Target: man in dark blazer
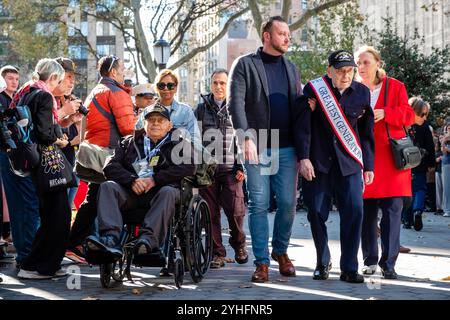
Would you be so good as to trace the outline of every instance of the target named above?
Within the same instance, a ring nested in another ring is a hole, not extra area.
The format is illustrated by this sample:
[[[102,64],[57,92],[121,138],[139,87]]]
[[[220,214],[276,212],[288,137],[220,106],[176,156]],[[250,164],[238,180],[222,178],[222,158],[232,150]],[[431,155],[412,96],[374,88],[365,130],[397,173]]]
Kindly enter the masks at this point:
[[[295,276],[295,269],[287,254],[292,225],[295,214],[297,170],[298,172],[296,148],[299,144],[300,135],[296,133],[293,120],[296,116],[298,107],[295,103],[301,93],[300,77],[294,65],[283,56],[288,50],[290,39],[290,32],[287,23],[280,17],[272,17],[261,26],[263,46],[254,53],[240,57],[234,63],[231,70],[228,91],[227,106],[240,145],[243,149],[247,179],[247,187],[249,199],[249,223],[256,268],[251,281],[258,282],[268,281],[268,269],[270,262],[268,245],[269,233],[268,211],[271,185],[274,190],[278,208],[275,218],[272,242],[272,258],[278,262],[280,274],[287,276]]]
[[[341,49],[330,54],[326,76],[309,82],[304,89],[304,94],[299,101],[301,110],[298,115],[296,128],[300,134],[300,172],[305,179],[303,186],[305,202],[308,208],[308,216],[317,253],[317,265],[312,278],[320,281],[327,279],[331,268],[330,253],[328,246],[328,238],[326,224],[334,195],[336,197],[340,218],[341,261],[340,259],[341,280],[354,283],[364,282],[364,278],[357,272],[358,268],[357,254],[360,242],[363,213],[363,185],[372,183],[374,163],[374,137],[373,133],[374,115],[370,105],[370,92],[368,88],[353,80],[356,65],[352,54]],[[333,110],[333,94],[340,106],[341,114],[337,104]],[[309,107],[312,99],[314,107]]]

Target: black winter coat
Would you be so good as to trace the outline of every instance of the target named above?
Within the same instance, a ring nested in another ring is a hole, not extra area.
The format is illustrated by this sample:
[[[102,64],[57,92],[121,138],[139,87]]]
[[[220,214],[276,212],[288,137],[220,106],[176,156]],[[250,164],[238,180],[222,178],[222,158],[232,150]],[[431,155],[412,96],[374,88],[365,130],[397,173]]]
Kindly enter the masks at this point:
[[[143,130],[136,131],[134,135],[124,137],[116,148],[114,154],[106,162],[104,169],[104,173],[107,180],[111,180],[131,189],[132,183],[139,178],[132,165],[136,160],[145,158],[144,147],[144,139],[145,131]],[[180,138],[178,141],[172,141],[173,129],[169,137],[162,145],[158,154],[159,158],[157,165],[153,168],[154,172],[153,178],[157,188],[168,185],[179,187],[181,180],[186,177],[193,176],[197,170],[193,160],[193,156],[190,156],[190,164],[175,164],[171,156],[172,151],[175,146],[181,150],[192,150],[188,142]],[[182,152],[180,155],[183,156]]]

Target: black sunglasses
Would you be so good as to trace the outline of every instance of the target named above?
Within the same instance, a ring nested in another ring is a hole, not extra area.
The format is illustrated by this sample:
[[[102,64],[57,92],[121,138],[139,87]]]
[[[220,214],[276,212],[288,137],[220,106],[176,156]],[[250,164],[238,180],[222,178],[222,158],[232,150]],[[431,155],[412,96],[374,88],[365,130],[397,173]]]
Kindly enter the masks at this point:
[[[157,88],[160,90],[164,90],[167,87],[168,90],[172,90],[178,85],[175,83],[165,83],[161,82],[157,84]]]

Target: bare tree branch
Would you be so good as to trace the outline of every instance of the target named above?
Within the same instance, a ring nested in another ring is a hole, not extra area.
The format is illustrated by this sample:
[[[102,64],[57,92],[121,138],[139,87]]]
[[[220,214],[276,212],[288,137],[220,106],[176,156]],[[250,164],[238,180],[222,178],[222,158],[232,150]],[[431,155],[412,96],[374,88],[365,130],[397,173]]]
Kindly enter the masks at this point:
[[[175,10],[173,14],[168,21],[161,34],[160,37],[163,38],[169,27],[172,23],[175,17],[178,16],[179,13],[183,6],[184,6],[185,0],[181,0],[179,4],[178,5],[177,9]]]
[[[296,21],[292,23],[289,27],[291,32],[296,30],[302,27],[311,17],[315,16],[328,9],[336,6],[342,4],[343,4],[348,2],[352,0],[330,0],[332,1],[327,1],[327,2],[308,10]]]
[[[262,16],[257,3],[257,0],[248,0],[248,4],[251,11],[254,23],[254,26],[258,33],[259,35],[260,31],[262,23]]]
[[[233,22],[244,14],[249,11],[249,8],[245,8],[231,16],[227,21],[224,26],[220,33],[215,37],[207,44],[203,46],[195,48],[195,49],[191,51],[169,67],[171,69],[175,69],[179,67],[190,60],[192,58],[199,53],[204,51],[208,49],[223,37],[226,33]]]
[[[285,21],[288,21],[289,17],[289,15],[291,8],[292,4],[292,0],[284,0],[283,3],[282,8],[281,15]]]

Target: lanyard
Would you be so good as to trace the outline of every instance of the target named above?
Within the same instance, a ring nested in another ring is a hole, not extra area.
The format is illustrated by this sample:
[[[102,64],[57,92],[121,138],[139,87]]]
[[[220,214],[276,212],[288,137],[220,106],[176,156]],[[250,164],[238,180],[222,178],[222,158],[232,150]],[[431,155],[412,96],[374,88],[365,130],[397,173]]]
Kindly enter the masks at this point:
[[[167,134],[165,138],[157,145],[156,144],[155,148],[151,149],[151,143],[150,139],[146,136],[144,138],[144,152],[147,160],[151,159],[154,156],[159,152],[160,148],[165,141],[169,138],[169,134]]]

